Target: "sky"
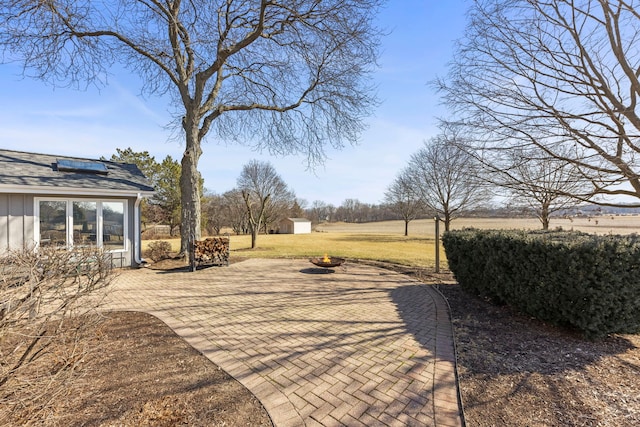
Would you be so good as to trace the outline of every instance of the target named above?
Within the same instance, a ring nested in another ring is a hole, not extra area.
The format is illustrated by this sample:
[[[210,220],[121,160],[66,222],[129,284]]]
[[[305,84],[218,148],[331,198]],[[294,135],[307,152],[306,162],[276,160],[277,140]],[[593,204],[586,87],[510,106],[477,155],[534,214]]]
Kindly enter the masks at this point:
[[[445,76],[455,40],[463,36],[468,0],[389,0],[379,16],[379,25],[389,32],[382,40],[379,67],[373,77],[381,103],[365,121],[367,127],[356,146],[347,145],[339,150],[327,148],[327,160],[310,171],[303,156],[277,157],[242,146],[218,144],[211,138],[203,144],[199,167],[207,190],[220,194],[233,189],[244,165],[254,159],[271,163],[296,196],[311,205],[315,200],[339,206],[345,199],[356,199],[363,203],[376,204],[383,202],[385,191],[413,154],[423,146],[424,142],[438,133],[437,118],[447,116],[438,96],[428,83],[438,77]],[[108,85],[99,89],[92,87],[81,91],[68,88],[54,88],[39,80],[21,77],[22,68],[17,64],[0,64],[0,148],[14,150],[97,159],[101,157],[110,158],[117,148],[149,152],[159,162],[169,155],[179,162],[185,147],[166,127],[171,120],[169,101],[161,98],[141,98],[139,81],[125,72],[115,72],[109,78]]]

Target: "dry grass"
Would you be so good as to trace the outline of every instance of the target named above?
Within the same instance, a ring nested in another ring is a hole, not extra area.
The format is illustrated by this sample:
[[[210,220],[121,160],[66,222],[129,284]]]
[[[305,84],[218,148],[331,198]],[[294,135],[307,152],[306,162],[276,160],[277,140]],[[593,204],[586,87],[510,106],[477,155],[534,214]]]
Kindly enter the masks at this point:
[[[626,216],[608,216],[561,218],[551,218],[550,229],[561,227],[565,230],[571,230],[602,234],[627,234],[640,231],[640,216],[634,215]],[[461,218],[452,221],[452,229],[460,229],[468,227],[483,229],[541,229],[541,222],[534,218]],[[329,223],[318,226],[318,230],[326,232],[370,233],[385,233],[399,235],[404,233],[404,221],[384,221],[380,222],[358,224],[342,223]],[[423,219],[410,222],[409,227],[409,236],[434,238],[435,222],[431,219]],[[445,227],[441,224],[441,233]]]
[[[319,233],[315,232],[307,235],[293,235],[279,234],[258,236],[257,248],[250,249],[250,236],[230,236],[231,256],[246,258],[308,258],[321,256],[326,253],[331,256],[358,259],[386,261],[406,265],[425,267],[433,267],[435,263],[435,243],[433,238],[427,237],[405,237],[401,235],[381,234],[337,233]],[[179,239],[171,239],[172,250],[178,252],[180,243]],[[445,255],[442,246],[440,248],[442,264],[444,266]],[[144,252],[150,242],[143,242],[143,252]]]
[[[367,260],[384,261],[411,266],[433,268],[435,264],[435,222],[431,219],[411,221],[409,228],[409,237],[404,237],[404,221],[389,221],[357,224],[345,223],[329,223],[319,225],[314,233],[303,235],[259,235],[256,249],[250,249],[250,236],[239,236],[231,235],[231,255],[244,258],[302,258],[322,256],[326,253],[332,256]],[[554,218],[551,222],[551,228],[561,227],[566,230],[572,230],[603,234],[627,234],[640,230],[640,216],[601,216],[592,218]],[[452,223],[452,229],[471,227],[485,229],[540,229],[540,222],[534,218],[461,218]],[[180,239],[168,239],[174,252],[179,251]],[[441,268],[446,268],[446,257],[441,244],[440,247]],[[144,241],[143,252],[145,252],[150,241]],[[441,233],[445,227],[441,224]]]

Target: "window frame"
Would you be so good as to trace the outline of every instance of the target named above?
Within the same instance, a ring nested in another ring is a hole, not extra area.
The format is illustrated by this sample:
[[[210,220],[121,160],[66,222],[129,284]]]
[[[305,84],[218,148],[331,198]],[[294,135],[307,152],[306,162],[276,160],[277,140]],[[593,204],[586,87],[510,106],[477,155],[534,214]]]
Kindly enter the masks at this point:
[[[74,248],[73,237],[74,226],[73,215],[73,208],[74,202],[96,202],[96,240],[95,245],[100,248],[104,248],[103,235],[104,231],[103,210],[103,203],[123,203],[123,244],[122,248],[106,250],[106,252],[113,253],[119,253],[128,252],[130,243],[129,234],[129,205],[127,199],[117,198],[112,199],[104,198],[61,197],[50,197],[40,196],[34,198],[34,239],[36,247],[40,247],[40,202],[66,202],[66,248]]]

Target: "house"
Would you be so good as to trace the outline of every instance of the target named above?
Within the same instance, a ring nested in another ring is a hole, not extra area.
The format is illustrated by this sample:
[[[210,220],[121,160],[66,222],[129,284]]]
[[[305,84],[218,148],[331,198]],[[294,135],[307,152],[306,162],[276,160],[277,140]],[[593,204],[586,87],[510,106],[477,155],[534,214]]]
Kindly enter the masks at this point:
[[[141,264],[140,227],[140,202],[142,198],[153,194],[153,189],[147,179],[135,165],[107,161],[5,150],[0,150],[0,254],[11,250],[50,245],[62,246],[93,245],[100,247],[109,253],[115,267],[127,267]]]
[[[280,221],[278,229],[278,233],[283,234],[306,234],[311,233],[311,221],[307,219],[303,218],[286,218]]]

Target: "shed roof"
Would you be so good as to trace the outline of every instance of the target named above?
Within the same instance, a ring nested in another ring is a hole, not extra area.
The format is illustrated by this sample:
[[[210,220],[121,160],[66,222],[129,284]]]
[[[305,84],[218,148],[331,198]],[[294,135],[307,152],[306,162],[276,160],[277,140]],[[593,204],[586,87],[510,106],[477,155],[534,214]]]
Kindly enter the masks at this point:
[[[0,150],[0,193],[53,193],[83,195],[109,195],[134,196],[139,193],[147,195],[152,194],[154,190],[149,181],[135,164],[122,163],[84,158],[5,150]],[[105,165],[106,170],[95,171],[89,168],[81,170],[65,167],[58,168],[58,160],[63,160],[65,165],[74,164],[78,165],[99,163]]]

